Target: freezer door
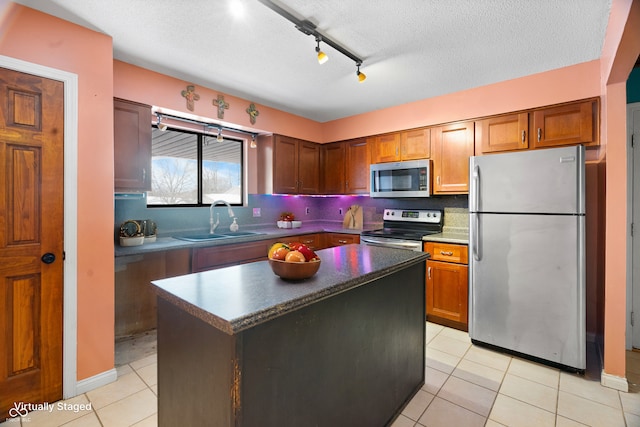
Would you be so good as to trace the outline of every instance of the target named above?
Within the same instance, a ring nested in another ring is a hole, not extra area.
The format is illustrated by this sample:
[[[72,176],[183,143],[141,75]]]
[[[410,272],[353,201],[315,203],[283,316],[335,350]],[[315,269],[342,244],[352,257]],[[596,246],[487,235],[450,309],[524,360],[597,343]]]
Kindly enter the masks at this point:
[[[472,339],[578,369],[585,369],[586,355],[584,245],[584,216],[471,214],[470,255],[469,333]]]
[[[584,147],[580,146],[535,150],[523,152],[475,156],[470,158],[470,187],[469,208],[470,212],[548,213],[585,213],[584,198]]]

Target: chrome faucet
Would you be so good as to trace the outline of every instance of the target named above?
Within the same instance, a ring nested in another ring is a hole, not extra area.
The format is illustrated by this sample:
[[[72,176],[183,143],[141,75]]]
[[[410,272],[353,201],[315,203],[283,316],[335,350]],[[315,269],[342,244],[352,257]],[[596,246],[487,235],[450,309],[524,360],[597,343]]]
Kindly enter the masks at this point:
[[[216,221],[214,222],[213,214],[214,212],[214,207],[218,204],[223,204],[227,206],[228,210],[228,214],[230,218],[234,218],[235,215],[229,203],[223,200],[217,200],[212,202],[210,206],[210,217],[209,221],[210,225],[210,234],[214,234],[216,229],[219,224],[219,214],[216,215]]]

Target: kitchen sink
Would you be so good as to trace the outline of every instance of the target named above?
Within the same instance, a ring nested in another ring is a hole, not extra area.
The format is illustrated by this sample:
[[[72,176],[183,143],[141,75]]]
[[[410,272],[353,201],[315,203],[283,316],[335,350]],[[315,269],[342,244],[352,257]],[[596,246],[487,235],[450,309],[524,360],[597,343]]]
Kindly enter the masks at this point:
[[[176,239],[194,242],[198,242],[218,239],[225,238],[241,237],[254,235],[258,235],[265,234],[260,232],[246,231],[238,231],[236,232],[232,232],[218,233],[212,234],[206,233],[172,236]]]
[[[202,234],[196,234],[180,236],[172,236],[176,239],[195,242],[211,240],[223,238],[228,238],[232,236],[220,234],[214,234],[204,233]]]
[[[243,236],[260,235],[265,234],[261,232],[247,231],[235,231],[237,232],[232,232],[218,233],[221,235],[228,237],[232,237],[236,236],[239,237]]]

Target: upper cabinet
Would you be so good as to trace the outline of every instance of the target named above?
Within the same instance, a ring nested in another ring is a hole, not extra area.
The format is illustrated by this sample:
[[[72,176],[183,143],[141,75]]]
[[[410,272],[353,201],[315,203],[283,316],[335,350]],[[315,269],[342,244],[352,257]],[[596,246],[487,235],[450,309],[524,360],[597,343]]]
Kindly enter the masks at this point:
[[[368,143],[364,137],[344,142],[346,155],[345,174],[345,192],[348,194],[368,194],[369,190],[370,156]]]
[[[463,194],[469,192],[469,157],[474,155],[474,122],[469,121],[450,124],[432,128],[432,140],[433,148],[431,157],[433,161],[433,194]]]
[[[532,128],[533,134],[531,139],[533,148],[541,148],[565,145],[582,144],[587,145],[599,145],[599,103],[597,99],[593,99],[569,104],[535,110],[532,114]]]
[[[371,139],[373,143],[372,152],[372,163],[381,163],[429,158],[431,150],[430,129],[425,128],[385,134],[377,136]]]
[[[529,148],[529,114],[525,112],[521,113],[509,114],[483,119],[475,122],[475,153],[479,155],[489,153],[503,151],[525,150]]]
[[[151,107],[119,99],[114,99],[114,185],[115,191],[151,191]]]
[[[258,159],[261,176],[258,183],[259,191],[263,193],[284,194],[320,194],[320,145],[310,142],[280,135],[260,137],[258,145]]]
[[[360,138],[356,139],[322,145],[323,194],[368,194],[369,190],[369,154],[367,142],[365,138]]]

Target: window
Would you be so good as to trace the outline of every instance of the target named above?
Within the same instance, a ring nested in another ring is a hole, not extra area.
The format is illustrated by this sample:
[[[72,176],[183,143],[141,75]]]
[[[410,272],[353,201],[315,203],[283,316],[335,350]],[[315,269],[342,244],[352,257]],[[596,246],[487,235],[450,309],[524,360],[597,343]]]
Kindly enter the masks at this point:
[[[243,141],[226,138],[221,142],[217,141],[215,136],[201,133],[170,129],[162,131],[154,127],[152,131],[152,191],[148,193],[147,206],[195,206],[208,205],[214,201],[222,199],[233,205],[242,205],[244,201]]]

